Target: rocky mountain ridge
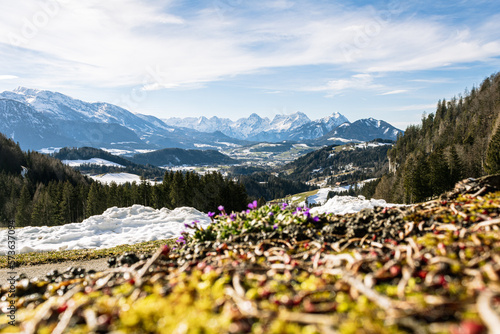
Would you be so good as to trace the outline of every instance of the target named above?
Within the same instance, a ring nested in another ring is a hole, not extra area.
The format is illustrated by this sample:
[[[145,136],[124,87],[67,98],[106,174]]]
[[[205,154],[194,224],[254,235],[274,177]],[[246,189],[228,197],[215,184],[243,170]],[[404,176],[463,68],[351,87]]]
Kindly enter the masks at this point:
[[[226,118],[212,117],[160,119],[150,115],[135,114],[123,108],[109,103],[101,102],[88,103],[57,92],[20,87],[12,91],[0,92],[0,132],[19,142],[24,149],[38,150],[49,147],[79,147],[88,146],[108,149],[114,152],[135,153],[145,150],[155,150],[164,148],[205,149],[223,150],[232,147],[239,147],[255,142],[275,142],[289,141],[329,145],[351,141],[364,141],[379,138],[394,140],[400,131],[385,122],[372,119],[362,120],[350,123],[347,118],[338,112],[317,120],[311,120],[306,114],[299,112],[287,115],[277,115],[271,120],[254,113],[247,118],[240,118],[236,122]]]

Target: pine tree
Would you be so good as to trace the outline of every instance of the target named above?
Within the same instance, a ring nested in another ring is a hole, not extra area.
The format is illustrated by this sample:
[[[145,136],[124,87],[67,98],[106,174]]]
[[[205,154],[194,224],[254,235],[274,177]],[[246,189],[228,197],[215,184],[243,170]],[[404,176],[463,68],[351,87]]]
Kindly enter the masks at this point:
[[[486,162],[485,171],[489,174],[494,174],[500,172],[500,127],[498,127],[495,133],[491,139],[489,143],[487,152],[486,157]]]
[[[27,182],[25,182],[21,191],[20,197],[18,201],[18,205],[17,206],[15,219],[17,226],[29,226],[31,223],[31,219],[32,203],[30,191],[29,191]]]
[[[120,205],[120,201],[118,191],[118,185],[113,181],[107,188],[107,207],[113,207],[115,206],[119,207]]]
[[[455,145],[452,145],[450,151],[450,160],[449,164],[450,168],[450,180],[453,186],[455,184],[463,178],[463,165],[457,152]]]
[[[63,186],[62,196],[62,200],[60,204],[60,210],[63,222],[66,223],[70,223],[74,221],[74,201],[75,203],[74,196],[74,189],[70,182],[66,181]]]
[[[179,171],[177,171],[174,176],[173,179],[171,187],[171,202],[173,207],[180,207],[185,205],[185,191],[184,178],[183,174]]]
[[[44,186],[40,185],[35,193],[32,214],[31,221],[32,219],[32,225],[41,226],[53,226],[54,222],[55,208],[53,203],[48,192]]]
[[[98,183],[94,182],[91,186],[88,195],[86,209],[86,213],[87,217],[88,217],[101,214],[105,209],[105,204],[103,207],[103,198],[101,195],[100,187]]]

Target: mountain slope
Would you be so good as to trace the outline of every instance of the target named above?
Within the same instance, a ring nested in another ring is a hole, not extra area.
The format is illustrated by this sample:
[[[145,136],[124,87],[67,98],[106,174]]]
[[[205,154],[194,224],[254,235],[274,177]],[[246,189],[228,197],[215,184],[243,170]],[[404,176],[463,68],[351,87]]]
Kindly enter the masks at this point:
[[[325,117],[305,124],[297,128],[290,134],[288,139],[298,141],[320,138],[335,128],[344,123],[349,123],[348,119],[340,113],[335,113],[330,116]]]
[[[354,145],[352,144],[341,146],[328,146],[307,154],[284,166],[280,170],[280,175],[288,179],[306,182],[314,178],[327,179],[329,184],[346,180],[350,183],[364,179],[380,176],[387,171],[388,165],[387,153],[392,145],[388,143],[372,142]]]
[[[423,117],[421,125],[408,127],[403,136],[399,138],[394,147],[388,154],[391,173],[385,176],[378,185],[376,195],[377,197],[400,202],[418,202],[451,189],[457,181],[469,177],[479,177],[489,173],[499,173],[499,169],[489,169],[488,156],[495,156],[499,159],[498,152],[500,148],[492,139],[499,130],[500,118],[500,72],[485,79],[479,88],[474,88],[462,97],[438,102],[436,112]]]
[[[211,148],[226,148],[233,145],[240,145],[241,141],[233,139],[219,133],[208,134],[192,130],[170,126],[154,116],[142,115],[136,115],[123,108],[107,103],[90,103],[75,99],[60,93],[20,87],[11,92],[7,91],[0,94],[0,99],[18,102],[5,104],[0,110],[0,120],[4,120],[1,130],[10,137],[13,133],[12,129],[21,129],[24,125],[23,131],[35,138],[21,138],[21,145],[32,150],[50,146],[90,146],[124,150],[149,149],[169,147],[194,148],[205,145]],[[22,117],[14,120],[10,115],[19,114],[19,103],[30,107],[23,110]],[[32,123],[43,124],[39,129],[28,124],[22,124],[24,120],[32,120]],[[51,136],[43,132],[45,128]],[[29,132],[24,129],[32,129]]]
[[[354,141],[369,141],[375,139],[381,139],[396,140],[398,135],[403,132],[384,121],[371,118],[366,119],[361,119],[351,123],[344,123],[338,126],[323,136],[313,141],[316,145],[330,145],[337,142],[343,143],[347,140]]]
[[[58,126],[49,118],[40,113],[36,112],[31,106],[12,100],[0,98],[0,133],[3,133],[16,141],[22,143],[23,147],[41,148],[39,143],[44,142],[45,147],[50,146],[54,146],[63,141],[67,141],[69,145],[73,145],[77,143],[60,134]]]

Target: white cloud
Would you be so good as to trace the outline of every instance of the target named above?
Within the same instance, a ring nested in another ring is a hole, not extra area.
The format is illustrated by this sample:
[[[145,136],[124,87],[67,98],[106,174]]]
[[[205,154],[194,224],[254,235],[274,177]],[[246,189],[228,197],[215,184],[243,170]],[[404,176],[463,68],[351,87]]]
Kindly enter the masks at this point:
[[[323,91],[327,92],[329,97],[331,97],[340,94],[344,91],[354,89],[358,90],[377,89],[381,88],[382,86],[374,83],[374,77],[370,74],[357,74],[347,78],[332,80],[328,81],[325,85],[313,87],[306,87],[301,90],[308,91]]]
[[[0,80],[9,80],[16,79],[19,77],[12,75],[0,75]]]
[[[404,93],[408,91],[409,90],[400,89],[402,90],[394,90],[379,94],[380,95],[391,95]]]
[[[250,3],[238,1],[223,15],[218,15],[222,9],[210,3],[206,9],[179,11],[182,1],[98,0],[78,1],[54,0],[45,3],[59,3],[61,7],[48,10],[37,0],[24,0],[1,5],[0,14],[0,46],[0,54],[4,60],[0,65],[0,73],[9,71],[13,65],[26,84],[39,84],[46,88],[70,84],[83,86],[106,87],[143,85],[148,89],[191,87],[200,87],[209,82],[275,68],[314,65],[327,65],[334,69],[340,66],[355,73],[364,73],[344,79],[336,79],[313,89],[334,94],[349,89],[380,89],[370,74],[395,71],[414,71],[483,60],[500,55],[499,37],[484,27],[498,26],[493,19],[484,21],[483,26],[456,29],[434,20],[422,17],[404,18],[398,9],[375,12],[372,7],[352,8],[329,4],[300,3],[283,0]],[[7,46],[15,40],[19,47],[11,48]]]

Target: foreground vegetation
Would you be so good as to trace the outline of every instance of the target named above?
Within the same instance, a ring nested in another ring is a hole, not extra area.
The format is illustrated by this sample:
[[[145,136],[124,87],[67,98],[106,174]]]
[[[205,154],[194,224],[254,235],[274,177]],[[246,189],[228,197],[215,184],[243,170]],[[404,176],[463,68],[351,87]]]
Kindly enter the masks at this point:
[[[150,259],[133,261],[100,273],[69,275],[52,274],[38,280],[17,282],[14,300],[17,309],[14,326],[9,326],[6,314],[0,318],[0,332],[76,333],[103,332],[143,333],[369,333],[484,333],[499,321],[498,304],[500,287],[500,192],[486,193],[494,188],[479,181],[467,180],[456,191],[433,201],[406,208],[379,208],[343,216],[322,215],[316,216],[307,210],[276,205],[257,208],[256,202],[250,204],[247,211],[228,215],[222,206],[215,222],[204,230],[194,223],[186,227],[193,231],[178,238],[175,248],[164,244]],[[7,287],[3,287],[0,305],[3,310],[10,301]]]

